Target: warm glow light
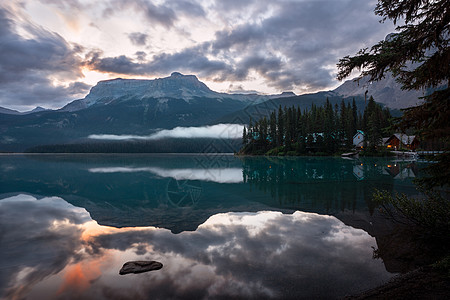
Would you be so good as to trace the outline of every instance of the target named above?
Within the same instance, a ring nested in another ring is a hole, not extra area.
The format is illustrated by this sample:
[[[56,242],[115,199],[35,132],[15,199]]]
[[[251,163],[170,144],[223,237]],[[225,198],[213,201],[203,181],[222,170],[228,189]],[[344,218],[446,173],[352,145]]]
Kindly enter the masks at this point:
[[[87,68],[83,68],[82,71],[82,72],[84,76],[83,82],[90,85],[95,85],[100,81],[109,79],[113,78],[108,74],[106,73],[96,72],[98,71],[93,71]]]
[[[102,274],[100,267],[102,260],[106,262],[105,255],[98,260],[87,261],[78,263],[74,265],[67,267],[66,272],[64,276],[64,280],[57,293],[58,296],[65,292],[74,290],[82,292],[89,288],[92,282]]]
[[[82,234],[81,239],[86,242],[90,240],[93,236],[94,237],[101,235],[110,234],[121,232],[124,231],[130,232],[131,231],[148,231],[154,229],[153,227],[128,227],[118,228],[107,226],[101,225],[100,227],[96,221],[90,221],[83,224],[83,226],[84,230]]]

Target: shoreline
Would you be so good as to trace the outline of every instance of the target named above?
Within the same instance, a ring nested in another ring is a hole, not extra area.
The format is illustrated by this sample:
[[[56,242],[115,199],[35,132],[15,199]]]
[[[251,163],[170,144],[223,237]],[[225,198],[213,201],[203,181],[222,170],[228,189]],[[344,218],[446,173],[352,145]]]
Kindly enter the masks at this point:
[[[192,156],[199,155],[223,155],[232,156],[236,154],[230,152],[205,153],[203,152],[186,152],[182,153],[172,152],[53,152],[44,152],[40,153],[36,152],[12,152],[10,153],[0,153],[0,156],[9,156],[32,155],[183,155],[187,156],[192,155]]]
[[[355,299],[359,300],[364,299],[448,299],[450,294],[450,275],[437,270],[431,266],[425,266],[406,273],[395,276],[388,282],[379,286],[362,292],[358,294],[346,296],[342,299]]]

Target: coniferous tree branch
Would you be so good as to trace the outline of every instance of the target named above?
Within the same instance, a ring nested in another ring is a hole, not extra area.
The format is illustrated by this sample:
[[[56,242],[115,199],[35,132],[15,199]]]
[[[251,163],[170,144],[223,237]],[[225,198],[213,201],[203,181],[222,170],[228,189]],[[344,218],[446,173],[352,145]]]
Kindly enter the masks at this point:
[[[450,6],[448,0],[378,0],[375,13],[383,18],[382,21],[391,20],[396,24],[402,21],[404,25],[397,26],[396,33],[390,35],[370,48],[361,49],[355,56],[346,56],[339,60],[337,78],[341,80],[349,76],[353,70],[361,70],[358,80],[367,75],[370,81],[377,81],[382,79],[387,71],[391,72],[405,90],[420,89],[426,90],[431,88],[431,94],[425,96],[423,104],[418,106],[406,109],[403,117],[398,124],[398,128],[413,128],[418,131],[422,139],[439,139],[443,144],[443,150],[450,151],[450,104]],[[442,157],[438,159],[438,164],[431,168],[450,169],[449,160]],[[436,185],[450,185],[450,176],[438,180],[430,179]],[[431,177],[436,176],[434,171],[430,173]]]

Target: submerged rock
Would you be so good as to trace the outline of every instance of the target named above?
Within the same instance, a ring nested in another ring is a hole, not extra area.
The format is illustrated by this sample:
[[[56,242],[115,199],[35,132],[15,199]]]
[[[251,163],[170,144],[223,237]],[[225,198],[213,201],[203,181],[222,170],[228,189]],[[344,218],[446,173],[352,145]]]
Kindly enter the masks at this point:
[[[134,274],[157,270],[161,269],[163,266],[163,264],[159,262],[155,261],[131,261],[125,263],[119,272],[120,275],[126,275],[124,274],[134,273]]]

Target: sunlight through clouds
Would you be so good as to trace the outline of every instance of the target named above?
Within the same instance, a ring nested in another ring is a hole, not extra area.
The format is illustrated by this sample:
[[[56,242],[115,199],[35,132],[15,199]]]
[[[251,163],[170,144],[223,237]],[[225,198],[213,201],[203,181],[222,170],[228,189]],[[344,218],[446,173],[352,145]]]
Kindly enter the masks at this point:
[[[148,1],[140,0],[120,1],[116,0],[86,1],[28,1],[0,3],[1,26],[0,39],[2,53],[12,53],[0,59],[0,68],[8,72],[9,78],[0,76],[0,106],[31,108],[37,105],[54,108],[61,107],[72,100],[81,98],[87,94],[89,85],[95,85],[96,81],[118,77],[152,79],[166,76],[174,71],[197,75],[201,81],[219,92],[226,92],[230,85],[242,86],[242,89],[274,94],[284,91],[292,91],[298,94],[333,88],[339,84],[335,78],[337,60],[365,46],[361,40],[369,44],[382,39],[395,28],[390,24],[379,24],[379,18],[373,14],[375,1],[344,0],[306,1],[235,1]],[[55,71],[66,84],[52,86],[49,76],[55,76]],[[65,88],[79,81],[85,85],[77,90]],[[38,53],[43,49],[52,60],[42,59]],[[58,43],[60,48],[51,48]],[[9,66],[16,61],[15,68]],[[57,68],[66,67],[63,72]]]

